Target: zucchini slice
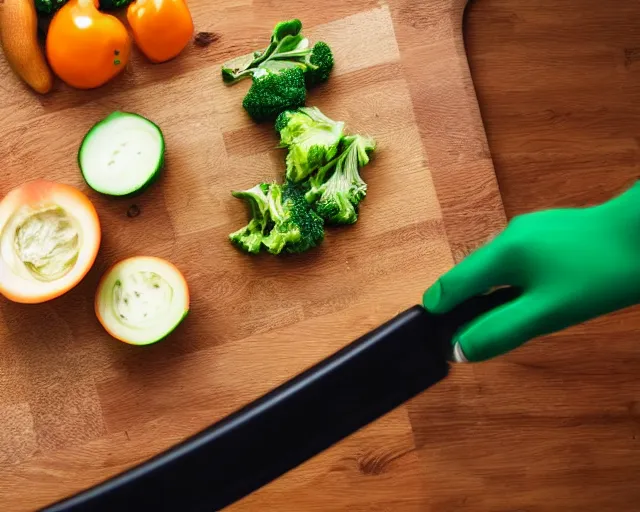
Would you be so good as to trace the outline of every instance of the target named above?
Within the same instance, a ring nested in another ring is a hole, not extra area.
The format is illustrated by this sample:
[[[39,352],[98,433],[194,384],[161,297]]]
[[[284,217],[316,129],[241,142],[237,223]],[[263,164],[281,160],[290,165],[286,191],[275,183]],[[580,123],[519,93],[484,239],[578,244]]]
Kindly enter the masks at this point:
[[[82,141],[78,155],[78,163],[85,181],[94,190],[105,195],[118,196],[131,196],[141,192],[155,181],[161,173],[164,163],[165,142],[162,132],[156,124],[137,114],[124,112],[114,112],[91,128]]]
[[[116,339],[134,345],[147,345],[152,344],[168,336],[182,321],[188,313],[190,300],[188,286],[181,272],[172,264],[162,259],[153,257],[134,257],[119,262],[104,275],[98,287],[95,299],[95,311],[98,319],[107,332]]]
[[[79,283],[93,265],[99,249],[101,238],[101,228],[95,208],[86,196],[78,190],[68,185],[39,180],[27,183],[9,192],[0,202],[0,293],[10,300],[21,303],[41,303],[55,298],[67,292]]]

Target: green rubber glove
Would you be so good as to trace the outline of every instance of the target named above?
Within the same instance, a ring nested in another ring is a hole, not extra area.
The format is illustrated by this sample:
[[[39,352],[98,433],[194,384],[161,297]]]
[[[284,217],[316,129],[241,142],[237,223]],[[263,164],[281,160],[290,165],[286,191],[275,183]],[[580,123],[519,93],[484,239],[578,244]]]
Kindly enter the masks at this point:
[[[496,286],[509,285],[523,289],[518,298],[479,317],[460,330],[454,337],[454,359],[458,361],[482,361],[507,352],[534,338],[640,302],[640,180],[633,187],[621,195],[601,205],[580,209],[561,209],[542,211],[515,217],[498,237],[469,256],[443,276],[424,294],[423,302],[426,309],[434,313],[445,313],[468,298],[488,291]]]

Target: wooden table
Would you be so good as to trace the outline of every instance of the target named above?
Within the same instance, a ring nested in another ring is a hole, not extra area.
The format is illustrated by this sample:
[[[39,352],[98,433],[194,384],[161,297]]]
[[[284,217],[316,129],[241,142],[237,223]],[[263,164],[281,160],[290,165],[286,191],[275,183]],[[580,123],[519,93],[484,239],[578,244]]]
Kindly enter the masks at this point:
[[[505,357],[486,364],[455,369],[452,378],[333,449],[235,506],[237,510],[459,511],[636,510],[640,499],[640,457],[636,438],[640,408],[639,316],[625,311],[534,343]],[[509,216],[536,208],[601,201],[625,187],[638,172],[640,40],[637,28],[640,8],[636,0],[618,0],[615,9],[592,0],[565,2],[563,8],[548,0],[533,3],[522,0],[481,0],[471,7],[467,21],[467,45],[498,176]],[[130,441],[142,453],[154,453],[171,437],[178,439],[204,423],[207,416],[192,403],[173,423],[148,422],[135,431],[112,432],[103,445],[90,443],[39,458],[37,463],[11,476],[12,508],[17,508],[16,495],[29,501],[29,484],[54,489],[58,478],[68,477],[80,461],[97,474],[103,461],[113,469],[130,465],[131,457],[123,449]],[[116,400],[126,399],[132,416],[145,411],[144,386],[157,381],[140,379],[140,395],[127,393],[127,380],[150,371],[145,363],[123,365],[105,396],[114,411],[122,410]],[[71,408],[49,418],[52,452],[59,432],[71,438],[77,425],[87,431],[99,426],[57,420],[75,411]],[[0,435],[27,442],[16,453],[29,453],[32,448],[21,424],[13,424]],[[457,258],[466,250],[464,226],[457,224],[451,246]],[[79,388],[73,390],[76,406],[95,407]],[[195,399],[207,403],[215,389],[202,384]],[[455,219],[455,203],[442,204],[446,219]],[[272,380],[288,377],[289,369],[272,369]],[[42,398],[55,393],[54,384],[46,380]],[[421,31],[430,20],[417,18],[411,28]],[[157,390],[152,394],[158,408],[167,404]],[[113,456],[104,449],[110,442],[121,447]],[[111,414],[109,421],[126,425],[126,418]],[[183,372],[198,370],[196,366],[182,365]],[[445,33],[448,27],[426,27]],[[411,23],[411,9],[402,14]],[[53,351],[39,357],[59,357]],[[399,41],[411,34],[399,32]]]
[[[640,177],[640,1],[603,2],[596,0],[537,1],[517,0],[477,0],[467,10],[465,36],[469,59],[504,204],[508,217],[541,208],[575,206],[604,201]],[[430,476],[433,511],[636,511],[640,504],[640,309],[636,307],[537,341],[501,359],[477,368],[478,385],[477,423],[459,426],[453,414],[451,432],[442,439],[451,446],[441,450],[435,445],[421,449],[426,465],[435,452],[444,458],[466,450],[472,461],[449,474]],[[428,415],[424,415],[424,433],[429,434]]]

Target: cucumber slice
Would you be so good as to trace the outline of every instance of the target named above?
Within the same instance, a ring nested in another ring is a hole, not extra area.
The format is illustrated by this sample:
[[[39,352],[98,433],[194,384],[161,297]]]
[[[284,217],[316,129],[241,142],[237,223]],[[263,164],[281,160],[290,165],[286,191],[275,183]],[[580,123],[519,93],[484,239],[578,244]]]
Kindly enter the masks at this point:
[[[187,284],[183,276],[175,266],[164,260],[152,257],[134,257],[119,262],[104,275],[98,287],[95,300],[95,311],[99,321],[110,335],[123,342],[135,345],[149,345],[167,337],[182,321],[189,312],[189,292]]]
[[[91,188],[100,193],[113,196],[130,196],[141,192],[159,177],[164,163],[165,144],[162,132],[156,124],[137,114],[122,112],[114,112],[91,128],[82,141],[78,155],[78,162],[84,179]]]

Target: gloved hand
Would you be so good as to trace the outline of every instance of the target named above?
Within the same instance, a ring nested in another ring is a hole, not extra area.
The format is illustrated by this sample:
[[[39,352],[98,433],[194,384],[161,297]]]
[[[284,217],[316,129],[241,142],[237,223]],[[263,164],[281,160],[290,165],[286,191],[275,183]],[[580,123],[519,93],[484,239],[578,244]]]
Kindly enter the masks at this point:
[[[454,336],[454,359],[458,361],[482,361],[512,350],[528,340],[640,302],[640,181],[625,193],[601,205],[582,209],[561,209],[542,211],[515,217],[498,237],[469,256],[443,276],[424,294],[423,302],[426,309],[434,313],[445,313],[468,298],[485,292],[496,286],[509,285],[523,289],[518,298],[475,319]]]

